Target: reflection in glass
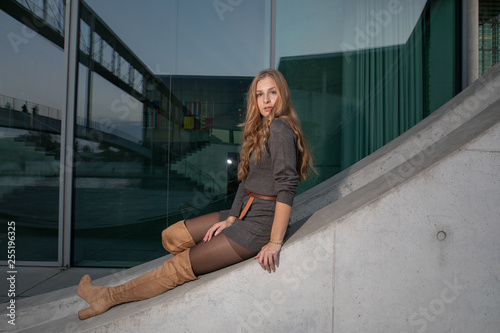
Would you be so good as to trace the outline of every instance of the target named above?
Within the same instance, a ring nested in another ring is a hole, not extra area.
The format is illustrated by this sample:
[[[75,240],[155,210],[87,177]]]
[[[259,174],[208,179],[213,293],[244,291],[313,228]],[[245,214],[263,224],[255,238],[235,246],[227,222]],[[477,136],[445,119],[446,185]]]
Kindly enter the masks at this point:
[[[2,62],[0,69],[0,156],[0,218],[4,221],[15,221],[15,258],[17,262],[28,261],[56,263],[58,259],[58,226],[59,168],[61,122],[64,85],[63,52],[64,3],[60,1],[48,1],[46,7],[38,7],[35,3],[3,1],[0,13],[0,35],[5,36],[0,43],[0,58]],[[7,244],[7,227],[0,235],[0,243]],[[1,254],[2,261],[6,259],[7,250]]]
[[[206,213],[229,208],[236,188],[236,169],[241,133],[238,124],[243,120],[246,92],[253,74],[269,65],[269,49],[268,0],[255,5],[243,2],[230,12],[222,12],[209,1],[152,1],[148,2],[86,1],[81,6],[80,60],[75,152],[73,266],[88,266],[127,267],[165,255],[160,238],[161,231],[173,222]],[[141,21],[141,25],[129,25],[127,18]],[[199,12],[203,12],[195,21],[191,18]],[[115,6],[120,6],[120,15],[116,15]],[[247,29],[251,21],[255,29]]]
[[[311,187],[345,169],[373,152],[407,130],[447,101],[460,91],[460,40],[456,33],[460,23],[459,17],[460,5],[450,1],[418,1],[404,2],[384,0],[368,1],[359,0],[355,1],[332,0],[314,3],[277,1],[276,51],[278,68],[285,76],[290,86],[293,101],[308,137],[313,142],[312,153],[321,176],[300,185],[302,190]]]
[[[479,75],[481,75],[494,65],[500,61],[500,5],[498,1],[490,0],[480,0],[479,3]]]
[[[162,229],[179,220],[229,207],[237,184],[236,171],[241,133],[237,125],[243,120],[247,89],[251,79],[259,70],[269,67],[271,24],[270,1],[231,1],[225,2],[198,0],[104,1],[81,1],[79,46],[78,95],[75,127],[74,182],[72,266],[131,266],[164,255],[159,236]],[[299,187],[299,193],[338,173],[371,153],[405,131],[453,97],[460,90],[460,4],[452,1],[333,0],[308,2],[277,0],[276,5],[276,63],[289,82],[293,101],[311,145],[319,177],[312,177]],[[8,66],[0,66],[0,154],[8,157],[0,161],[0,215],[18,224],[19,260],[57,261],[60,139],[64,83],[63,55],[64,1],[60,0],[0,1],[0,28],[6,38],[0,40],[0,57]],[[481,27],[482,63],[491,64],[498,45],[486,43],[495,36],[497,12],[486,14]]]

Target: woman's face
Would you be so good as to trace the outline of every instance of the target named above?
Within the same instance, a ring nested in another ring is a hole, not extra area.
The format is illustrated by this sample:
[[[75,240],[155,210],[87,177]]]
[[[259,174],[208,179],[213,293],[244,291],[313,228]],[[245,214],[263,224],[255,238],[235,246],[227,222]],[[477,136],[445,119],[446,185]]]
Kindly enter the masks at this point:
[[[271,77],[266,77],[257,82],[256,92],[257,96],[257,101],[258,107],[260,112],[263,117],[268,117],[272,110],[276,102],[279,97],[275,82]]]

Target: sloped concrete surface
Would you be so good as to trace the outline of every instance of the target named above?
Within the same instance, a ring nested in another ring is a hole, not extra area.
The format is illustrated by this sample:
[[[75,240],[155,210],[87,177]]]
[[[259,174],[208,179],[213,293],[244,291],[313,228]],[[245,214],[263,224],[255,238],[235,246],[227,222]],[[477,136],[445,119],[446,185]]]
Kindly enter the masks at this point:
[[[322,332],[496,332],[500,326],[500,178],[500,103],[498,93],[500,86],[499,65],[485,76],[414,128],[356,165],[297,198],[290,236],[283,248],[278,271],[268,275],[253,259],[204,276],[152,299],[117,306],[100,316],[80,322],[75,314],[87,304],[76,296],[76,286],[18,302],[16,329],[23,332]],[[97,286],[118,284],[160,265],[164,257],[154,261],[96,281]],[[13,331],[3,320],[0,330]]]
[[[109,268],[95,268],[73,267],[69,269],[63,269],[56,267],[48,267],[16,266],[16,287],[15,289],[16,299],[23,299],[73,286],[78,283],[82,276],[87,273],[97,278],[108,276],[120,271],[123,269]],[[10,288],[10,282],[6,279],[0,279],[0,303],[4,303],[10,301],[11,297],[7,296]],[[6,276],[9,270],[8,266],[3,266],[1,270]]]

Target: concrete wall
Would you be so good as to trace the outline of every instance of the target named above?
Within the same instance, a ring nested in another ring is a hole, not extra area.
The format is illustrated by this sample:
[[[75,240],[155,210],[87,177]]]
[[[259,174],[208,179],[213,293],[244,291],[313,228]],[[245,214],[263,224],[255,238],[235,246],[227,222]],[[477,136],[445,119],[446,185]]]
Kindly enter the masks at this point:
[[[447,159],[373,202],[335,223],[334,239],[335,249],[334,332],[497,332],[500,328],[500,236],[500,124],[474,142],[463,147]]]

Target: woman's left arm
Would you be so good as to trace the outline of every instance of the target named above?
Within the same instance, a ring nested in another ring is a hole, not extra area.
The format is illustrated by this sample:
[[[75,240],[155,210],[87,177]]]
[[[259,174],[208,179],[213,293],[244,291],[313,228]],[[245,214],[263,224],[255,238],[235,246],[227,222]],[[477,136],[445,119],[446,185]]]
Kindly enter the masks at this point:
[[[279,265],[279,259],[278,257],[288,225],[292,207],[282,202],[277,202],[276,205],[275,214],[271,231],[270,242],[263,246],[261,250],[255,258],[256,258],[263,269],[268,271],[269,273],[274,272]]]
[[[277,193],[277,200],[273,223],[269,243],[263,246],[261,250],[256,257],[263,269],[274,272],[279,264],[278,257],[289,222],[294,197],[299,180],[297,169],[297,155],[296,136],[288,124],[285,119],[275,119],[270,127],[270,135],[268,140],[269,146],[269,152],[271,156],[273,177],[275,182],[275,189]]]

